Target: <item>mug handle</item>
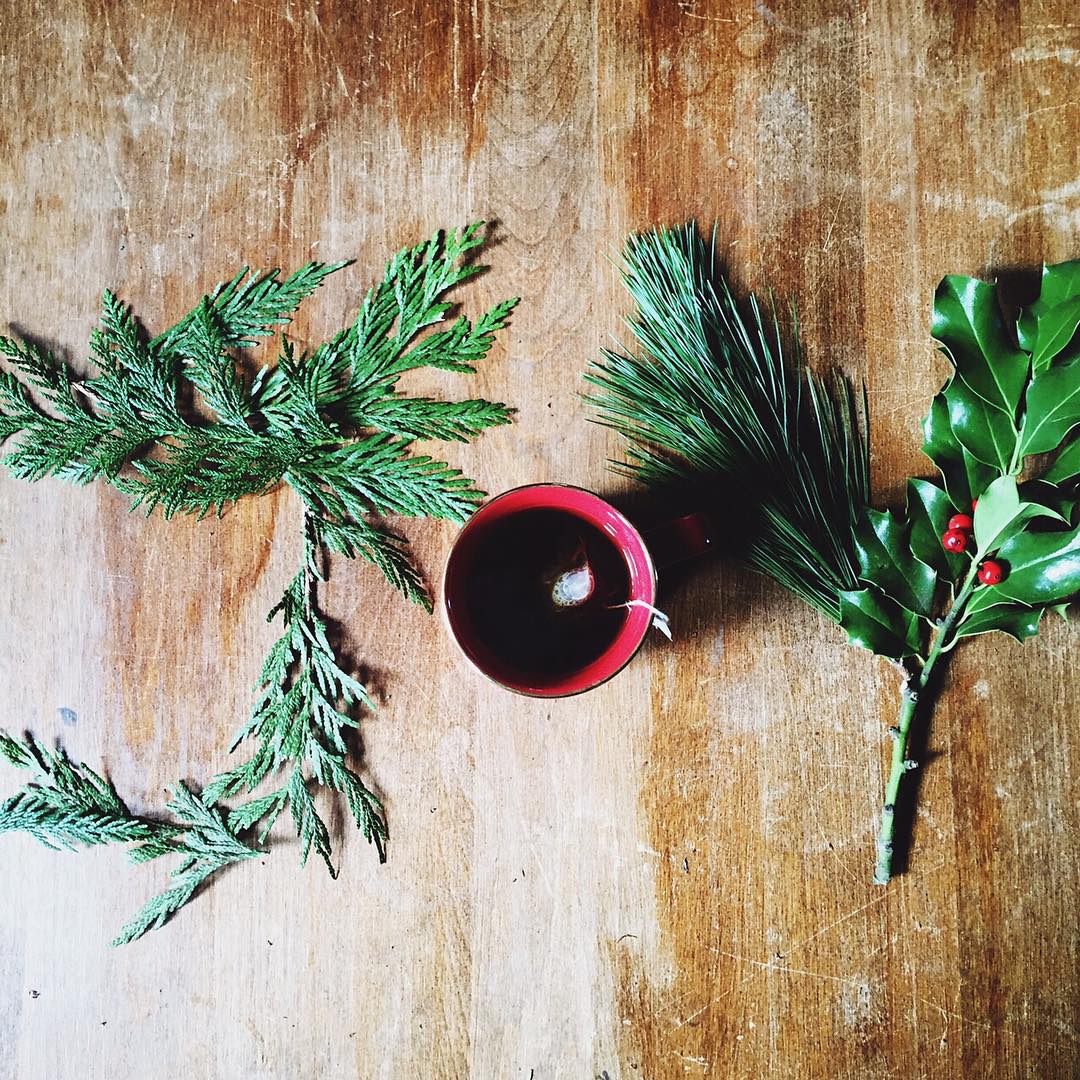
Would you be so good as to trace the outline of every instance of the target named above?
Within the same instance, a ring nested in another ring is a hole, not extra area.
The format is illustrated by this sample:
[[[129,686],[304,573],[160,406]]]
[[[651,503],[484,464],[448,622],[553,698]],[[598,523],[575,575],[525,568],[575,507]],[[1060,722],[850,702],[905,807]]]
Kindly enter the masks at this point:
[[[712,549],[715,537],[711,521],[703,513],[695,512],[658,525],[643,534],[643,538],[657,568],[661,569],[676,563],[705,554]]]

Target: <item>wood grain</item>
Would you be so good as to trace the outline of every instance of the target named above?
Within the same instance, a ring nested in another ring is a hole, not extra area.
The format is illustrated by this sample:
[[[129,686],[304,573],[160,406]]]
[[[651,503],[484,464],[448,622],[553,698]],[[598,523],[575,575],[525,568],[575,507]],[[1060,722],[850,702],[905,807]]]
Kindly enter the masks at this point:
[[[366,772],[387,799],[393,836],[387,866],[336,816],[342,878],[297,868],[285,834],[268,859],[225,875],[169,927],[120,952],[105,942],[161,878],[157,867],[129,868],[115,852],[54,855],[17,836],[0,842],[0,1077],[446,1078],[1071,1077],[1080,1072],[1080,776],[1075,631],[1056,622],[1027,646],[985,639],[958,652],[930,734],[910,869],[886,891],[871,886],[872,836],[897,689],[894,675],[780,590],[732,565],[705,564],[667,585],[677,644],[653,643],[620,678],[581,699],[548,703],[513,698],[471,677],[435,620],[404,606],[363,566],[334,562],[326,605],[384,699],[365,729]],[[484,216],[499,221],[489,272],[461,296],[468,311],[508,294],[525,297],[510,330],[470,389],[518,406],[518,423],[453,454],[490,491],[550,478],[592,486],[646,518],[659,512],[605,470],[615,444],[585,417],[579,373],[619,328],[625,302],[609,259],[629,230],[692,217],[716,221],[734,280],[798,299],[811,364],[838,363],[870,387],[875,491],[894,502],[909,474],[925,473],[917,425],[945,372],[928,339],[931,288],[945,272],[998,275],[1022,291],[1034,266],[1080,253],[1079,32],[1074,5],[1062,2],[679,3],[476,0],[469,4],[27,2],[0,12],[0,313],[80,360],[103,285],[114,287],[157,329],[235,267],[356,256],[294,328],[307,341],[343,324],[388,252],[441,226]],[[272,631],[262,620],[296,560],[298,507],[286,493],[240,504],[219,522],[142,520],[109,488],[24,483],[0,478],[0,693],[6,725],[61,739],[74,756],[105,766],[136,807],[159,807],[165,783],[213,774],[240,719]],[[421,563],[434,581],[454,530],[411,529]],[[424,384],[443,393],[462,389],[449,375]]]

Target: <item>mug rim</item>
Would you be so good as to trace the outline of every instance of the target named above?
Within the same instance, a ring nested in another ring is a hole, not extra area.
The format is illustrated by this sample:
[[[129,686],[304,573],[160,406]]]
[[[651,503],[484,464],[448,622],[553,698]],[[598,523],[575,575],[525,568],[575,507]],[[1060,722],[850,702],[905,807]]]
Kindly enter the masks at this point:
[[[444,562],[440,591],[440,607],[449,636],[470,666],[489,681],[513,693],[531,698],[550,699],[576,696],[604,684],[621,672],[640,651],[647,637],[653,613],[640,607],[633,607],[622,630],[597,658],[551,687],[539,687],[509,682],[490,671],[473,655],[459,635],[452,613],[448,589],[454,558],[465,535],[492,506],[522,492],[550,489],[570,492],[588,497],[605,516],[616,521],[623,532],[633,538],[641,566],[633,562],[626,551],[625,536],[621,540],[606,527],[602,517],[593,517],[578,513],[580,507],[570,507],[557,503],[541,503],[520,509],[550,509],[561,510],[581,517],[611,537],[630,571],[632,579],[635,569],[645,569],[648,592],[647,603],[655,603],[658,582],[655,562],[641,532],[621,511],[595,492],[581,486],[555,482],[539,482],[515,486],[489,498],[475,509],[456,536]],[[603,661],[615,652],[624,636],[636,638],[630,646],[622,645],[626,652],[609,671]],[[594,678],[582,678],[594,667],[600,667],[602,674]],[[633,621],[639,624],[627,635]]]

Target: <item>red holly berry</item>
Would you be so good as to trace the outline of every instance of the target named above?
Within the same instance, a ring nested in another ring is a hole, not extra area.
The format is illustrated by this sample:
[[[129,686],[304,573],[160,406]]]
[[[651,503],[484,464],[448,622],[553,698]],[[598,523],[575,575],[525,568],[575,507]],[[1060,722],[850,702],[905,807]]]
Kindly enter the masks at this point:
[[[960,513],[952,516],[949,520],[947,528],[950,530],[971,531],[973,527],[973,518],[967,514]]]
[[[1005,575],[1005,571],[1003,567],[999,562],[992,560],[986,560],[980,567],[978,573],[978,577],[981,582],[986,585],[991,586],[999,584],[1004,580]]]
[[[966,533],[958,529],[954,529],[950,528],[942,537],[942,542],[943,546],[947,551],[958,554],[964,552],[968,546],[968,537]]]
[[[971,508],[973,512],[977,509],[978,498],[972,500],[971,504]]]

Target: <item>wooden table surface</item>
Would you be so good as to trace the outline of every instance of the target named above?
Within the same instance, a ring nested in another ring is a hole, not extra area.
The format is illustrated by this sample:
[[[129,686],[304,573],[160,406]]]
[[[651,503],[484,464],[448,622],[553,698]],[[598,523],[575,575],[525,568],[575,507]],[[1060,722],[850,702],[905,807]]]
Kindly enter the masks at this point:
[[[894,673],[780,589],[732,564],[702,563],[664,593],[677,641],[655,640],[617,680],[582,698],[547,703],[508,696],[463,668],[437,619],[404,605],[367,566],[335,560],[325,604],[379,688],[383,707],[365,724],[366,775],[386,796],[392,835],[387,865],[336,815],[344,869],[335,883],[314,863],[301,872],[284,821],[271,858],[227,872],[165,929],[118,951],[107,940],[163,879],[159,866],[131,869],[116,850],[54,855],[21,836],[0,837],[0,1077],[368,1078],[1073,1077],[1080,1071],[1080,740],[1075,631],[1055,620],[1029,645],[988,638],[959,650],[931,733],[909,872],[885,890],[870,884],[873,836],[898,689]],[[499,221],[488,274],[460,294],[468,312],[510,294],[524,300],[480,376],[429,378],[433,390],[509,401],[518,421],[450,454],[491,492],[540,479],[588,485],[647,517],[654,509],[605,468],[615,441],[585,418],[580,372],[619,328],[626,301],[609,258],[629,230],[696,217],[717,226],[734,281],[798,299],[810,363],[837,363],[869,386],[875,494],[895,503],[907,475],[927,475],[918,425],[947,368],[929,341],[931,291],[945,272],[1009,276],[1080,254],[1079,32],[1073,3],[587,2],[357,3],[27,0],[0,15],[0,312],[6,324],[39,336],[81,363],[103,285],[115,287],[157,331],[241,264],[295,266],[311,258],[358,260],[312,300],[295,336],[311,341],[343,324],[389,252],[438,228],[484,216]],[[204,783],[221,765],[274,631],[263,620],[297,560],[299,507],[289,492],[243,502],[218,521],[145,520],[108,486],[30,485],[0,477],[0,695],[6,728],[28,728],[108,772],[136,808],[158,808],[175,778]],[[408,529],[429,580],[435,582],[455,529],[415,523]]]

